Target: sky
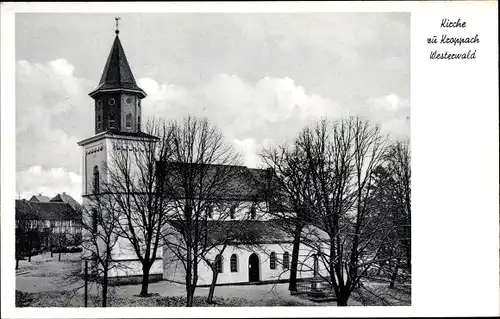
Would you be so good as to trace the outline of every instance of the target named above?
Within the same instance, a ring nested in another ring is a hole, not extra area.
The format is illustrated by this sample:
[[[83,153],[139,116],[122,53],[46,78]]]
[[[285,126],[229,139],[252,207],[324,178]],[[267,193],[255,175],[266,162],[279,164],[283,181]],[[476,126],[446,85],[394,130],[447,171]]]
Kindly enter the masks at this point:
[[[410,13],[191,13],[63,14],[17,13],[16,18],[16,191],[21,198],[28,198],[35,193],[53,196],[63,191],[81,201],[81,150],[77,142],[94,135],[94,104],[88,94],[97,86],[114,38],[115,16],[120,16],[120,38],[137,83],[148,95],[142,102],[144,119],[153,116],[170,120],[181,119],[188,114],[206,118],[221,129],[226,139],[243,157],[245,166],[258,167],[260,148],[291,140],[304,126],[325,116],[334,119],[350,115],[361,115],[378,124],[394,139],[410,137]]]

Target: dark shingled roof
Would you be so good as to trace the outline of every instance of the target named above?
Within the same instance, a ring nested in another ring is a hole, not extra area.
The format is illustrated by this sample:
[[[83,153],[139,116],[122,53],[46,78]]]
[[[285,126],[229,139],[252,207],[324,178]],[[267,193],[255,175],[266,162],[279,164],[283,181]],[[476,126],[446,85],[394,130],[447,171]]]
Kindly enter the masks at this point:
[[[46,196],[42,195],[33,195],[30,199],[29,201],[36,202],[49,202],[50,198]]]
[[[97,88],[88,95],[92,96],[102,91],[109,90],[115,90],[136,91],[141,97],[145,97],[146,93],[137,85],[119,38],[117,34],[115,38],[102,75]]]
[[[238,244],[245,245],[293,242],[292,228],[280,219],[270,219],[268,220],[242,220],[206,221],[200,223],[200,234],[205,229],[208,236],[208,242],[214,244],[221,244],[225,242],[228,244]],[[328,238],[325,232],[316,227],[311,225],[306,225],[303,230],[302,235],[312,240],[324,240]],[[175,229],[184,222],[180,221],[170,222]]]
[[[209,234],[213,241],[220,240],[221,236],[225,236],[225,234],[233,234],[235,239],[234,243],[252,244],[259,243],[289,242],[293,241],[293,237],[285,231],[281,221],[277,219],[272,219],[267,221],[249,220],[230,220],[222,222],[214,222],[215,226]]]
[[[62,202],[32,202],[24,200],[16,200],[15,205],[16,215],[16,219],[27,219],[50,220],[81,220],[81,214],[76,211],[70,204]]]
[[[271,172],[265,169],[254,169],[243,166],[231,165],[205,164],[206,169],[203,174],[205,181],[210,184],[215,182],[222,184],[212,190],[211,195],[215,199],[226,199],[256,201],[266,200],[270,185]],[[168,189],[167,192],[171,192],[182,198],[184,194],[183,184],[184,180],[181,176],[187,176],[192,175],[197,176],[201,176],[202,164],[173,162],[158,162],[159,171],[165,172],[163,177],[166,181],[170,178],[170,183],[166,182],[167,187],[172,187],[176,189]],[[211,174],[218,177],[210,177]]]
[[[16,200],[15,203],[15,216],[16,220],[24,219],[29,220],[39,219],[39,215],[35,209],[30,205],[36,202],[34,201],[29,201],[22,199],[24,200]]]
[[[293,241],[293,237],[289,235],[282,226],[282,221],[275,219],[270,220],[243,220],[207,221],[199,221],[200,236],[207,235],[207,241],[212,244],[216,245],[225,243],[230,244],[239,244],[278,243]],[[170,222],[174,229],[181,231],[184,221],[180,220]],[[169,234],[173,234],[172,230],[167,229],[165,234],[169,237]]]
[[[73,209],[77,211],[81,209],[82,207],[74,198],[69,195],[65,193],[62,193],[55,196],[51,199],[50,198],[50,202],[60,202],[69,204]]]

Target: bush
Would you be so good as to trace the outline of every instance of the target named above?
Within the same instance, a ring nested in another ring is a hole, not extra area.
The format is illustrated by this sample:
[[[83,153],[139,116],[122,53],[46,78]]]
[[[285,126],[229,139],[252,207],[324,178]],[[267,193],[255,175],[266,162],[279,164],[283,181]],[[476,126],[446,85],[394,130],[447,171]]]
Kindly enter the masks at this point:
[[[16,290],[15,293],[15,303],[16,307],[30,307],[33,301],[33,297],[28,293],[22,292],[18,290]]]
[[[52,252],[55,253],[72,253],[81,252],[84,250],[80,247],[76,246],[70,246],[66,247],[58,247],[53,249]]]

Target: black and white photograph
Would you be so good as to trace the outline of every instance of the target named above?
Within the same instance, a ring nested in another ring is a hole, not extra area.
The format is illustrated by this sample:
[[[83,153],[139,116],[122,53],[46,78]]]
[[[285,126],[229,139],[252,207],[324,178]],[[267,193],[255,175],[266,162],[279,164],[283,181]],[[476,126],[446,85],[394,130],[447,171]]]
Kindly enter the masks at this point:
[[[428,21],[408,10],[330,10],[280,11],[278,2],[268,10],[207,10],[208,4],[197,10],[122,10],[109,4],[101,12],[89,4],[67,13],[45,10],[17,12],[10,19],[12,25],[10,81],[2,81],[2,89],[12,89],[10,138],[2,131],[2,179],[8,170],[13,182],[1,185],[13,198],[2,197],[2,243],[8,235],[13,256],[8,260],[2,253],[2,281],[5,269],[12,268],[9,287],[14,309],[28,311],[62,309],[83,311],[100,310],[104,317],[119,314],[103,311],[123,308],[147,311],[160,307],[192,308],[245,307],[250,313],[263,307],[276,310],[269,315],[294,314],[292,308],[317,316],[324,308],[326,316],[349,314],[343,310],[373,309],[394,315],[391,309],[426,308],[421,296],[441,296],[448,307],[449,274],[463,273],[462,282],[473,273],[487,280],[490,263],[479,250],[464,263],[444,260],[477,247],[481,235],[470,235],[470,245],[455,240],[465,220],[473,228],[493,211],[482,208],[480,183],[467,183],[467,178],[484,178],[487,165],[469,164],[472,154],[485,154],[487,139],[477,141],[478,129],[468,138],[453,133],[464,118],[464,107],[443,104],[436,85],[440,78],[425,71],[448,72],[461,63],[469,63],[468,72],[488,57],[481,45],[490,40],[468,16],[434,14]],[[477,41],[455,44],[432,42],[441,37],[457,37],[466,31]],[[484,296],[470,296],[470,285],[463,283],[463,304],[468,297],[487,300],[495,295],[484,289]],[[430,77],[427,91],[413,89],[426,73]],[[461,61],[435,58],[470,51]],[[473,190],[453,193],[446,183]],[[467,155],[457,156],[450,148],[469,149]],[[484,107],[467,115],[471,124]],[[419,33],[414,25],[436,24]],[[434,66],[415,67],[416,58]],[[442,111],[427,102],[433,100],[449,111]],[[479,268],[465,273],[472,263]],[[453,159],[441,159],[447,151]],[[6,164],[5,158],[12,155],[13,161]],[[415,285],[420,297],[415,303]]]

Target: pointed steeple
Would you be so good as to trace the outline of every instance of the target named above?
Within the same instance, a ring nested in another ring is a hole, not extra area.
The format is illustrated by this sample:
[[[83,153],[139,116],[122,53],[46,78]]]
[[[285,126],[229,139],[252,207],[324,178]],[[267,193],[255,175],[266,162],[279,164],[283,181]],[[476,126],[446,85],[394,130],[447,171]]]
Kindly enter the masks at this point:
[[[92,97],[101,92],[120,91],[126,91],[137,94],[143,99],[147,94],[137,85],[118,35],[119,31],[115,30],[116,36],[102,74],[98,87],[89,94]]]
[[[98,87],[89,94],[95,101],[95,133],[97,134],[108,131],[114,131],[129,134],[136,134],[141,132],[141,99],[146,98],[146,93],[137,85],[128,62],[119,38],[118,22],[119,18],[115,18],[117,24],[116,35],[99,83]]]

